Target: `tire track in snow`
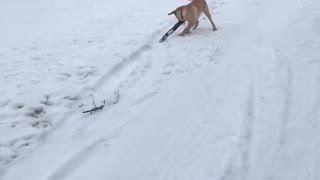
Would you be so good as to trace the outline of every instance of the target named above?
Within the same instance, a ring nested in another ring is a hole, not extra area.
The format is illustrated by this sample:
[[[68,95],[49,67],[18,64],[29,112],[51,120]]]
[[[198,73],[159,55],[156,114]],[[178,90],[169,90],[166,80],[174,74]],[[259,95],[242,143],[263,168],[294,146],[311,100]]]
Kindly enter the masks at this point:
[[[105,144],[108,139],[104,138],[100,138],[90,144],[77,153],[72,157],[66,161],[49,176],[46,180],[58,180],[65,179],[65,178],[79,167],[81,166],[81,164],[85,162],[90,156],[92,154],[95,152],[94,150]]]
[[[315,101],[311,114],[312,117],[311,118],[312,127],[315,129],[318,129],[319,124],[318,122],[320,115],[320,72],[318,72],[316,83],[316,88]]]
[[[288,64],[286,65],[287,71],[287,82],[285,89],[284,106],[282,118],[281,125],[280,144],[284,144],[286,140],[286,136],[288,124],[290,120],[291,116],[290,109],[291,109],[292,97],[292,70],[290,64]]]
[[[157,30],[150,35],[148,40],[138,48],[134,51],[130,53],[128,57],[123,59],[122,61],[117,64],[109,71],[100,78],[93,86],[99,88],[112,78],[114,76],[121,73],[124,69],[132,64],[138,60],[141,55],[147,51],[151,50],[153,44],[155,39],[157,36],[161,31],[159,30]]]
[[[316,83],[315,87],[316,87],[315,101],[314,106],[311,113],[312,118],[311,116],[312,121],[311,122],[314,129],[318,129],[319,125],[318,120],[319,122],[320,116],[320,71],[318,71],[318,74],[316,79]],[[316,34],[320,36],[320,13],[317,9],[316,7],[319,7],[320,4],[319,1],[313,1],[312,7],[316,8],[315,9],[311,9],[311,12],[313,12],[313,29]],[[319,48],[320,46],[320,41],[319,39],[315,39],[314,42],[315,46],[314,49]],[[320,57],[320,53],[318,51],[318,53],[313,56],[315,57],[319,57]],[[318,61],[314,57],[314,61],[312,58],[312,62]],[[318,66],[320,70],[320,68],[319,64],[316,65]]]
[[[195,128],[192,123],[193,123],[189,118],[189,121],[185,121],[185,119],[177,129],[172,129],[171,133],[166,136],[170,137],[169,139],[168,137],[168,142],[166,144],[166,149],[164,153],[162,154],[160,159],[156,164],[152,165],[149,171],[153,173],[153,179],[164,179],[168,180],[170,179],[174,179],[180,171],[179,171],[181,167],[181,160],[180,158],[184,155],[183,153],[185,149],[184,148],[185,144],[187,144],[190,139],[187,137],[190,136],[190,129],[192,132]],[[141,179],[147,179],[147,173],[143,175]],[[167,161],[168,166],[161,166],[166,163]],[[175,133],[179,132],[179,134]]]
[[[291,109],[292,99],[292,89],[293,77],[291,64],[289,59],[285,58],[286,57],[284,53],[279,49],[281,48],[276,48],[274,53],[276,57],[274,58],[279,59],[284,59],[285,63],[283,66],[286,66],[284,67],[285,69],[285,84],[283,88],[284,90],[284,105],[282,113],[281,122],[280,133],[280,137],[279,141],[280,145],[285,143],[288,124],[290,120],[291,116],[290,109]]]
[[[93,141],[88,145],[84,147],[77,153],[76,153],[70,158],[63,163],[52,173],[45,179],[48,180],[60,180],[68,178],[71,175],[83,164],[88,160],[89,160],[90,156],[94,154],[100,148],[107,148],[109,145],[110,141],[111,141],[120,136],[121,132],[128,126],[129,126],[136,121],[134,120],[132,121],[126,121],[120,124],[116,127],[114,129],[110,134],[104,136]]]
[[[236,179],[247,180],[250,170],[250,157],[251,149],[253,134],[253,130],[255,115],[255,82],[256,81],[252,80],[248,88],[248,94],[247,99],[245,105],[245,115],[239,135],[237,144],[235,146],[234,151],[230,154],[229,158],[226,163],[225,168],[218,180],[231,180]]]
[[[242,137],[243,145],[242,143],[241,158],[241,179],[243,180],[247,180],[250,169],[250,150],[252,142],[253,127],[254,121],[254,115],[255,117],[254,110],[255,106],[254,101],[255,98],[254,81],[252,81],[249,86],[248,92],[249,92],[247,99],[246,106],[246,115],[244,123],[244,129]]]

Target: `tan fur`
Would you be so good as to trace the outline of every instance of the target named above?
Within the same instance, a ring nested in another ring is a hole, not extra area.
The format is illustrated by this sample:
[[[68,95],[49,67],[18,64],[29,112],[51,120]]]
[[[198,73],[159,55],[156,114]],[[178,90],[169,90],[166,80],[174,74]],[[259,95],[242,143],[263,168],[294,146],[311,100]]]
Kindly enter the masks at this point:
[[[218,30],[217,29],[214,23],[210,14],[208,6],[205,0],[190,0],[188,1],[192,1],[192,2],[186,5],[178,7],[176,10],[171,13],[171,14],[174,13],[176,17],[179,21],[187,21],[188,23],[187,27],[178,35],[180,36],[184,36],[185,34],[190,32],[191,28],[196,29],[199,23],[198,19],[202,13],[203,12],[209,20],[212,26],[213,30],[214,31]]]

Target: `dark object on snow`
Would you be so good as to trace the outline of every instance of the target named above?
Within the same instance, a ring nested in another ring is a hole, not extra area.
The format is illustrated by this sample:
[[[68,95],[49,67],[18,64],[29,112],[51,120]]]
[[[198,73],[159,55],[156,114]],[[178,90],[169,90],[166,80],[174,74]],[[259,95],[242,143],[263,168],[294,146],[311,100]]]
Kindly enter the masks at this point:
[[[117,91],[113,94],[116,96],[112,99],[114,100],[104,101],[106,100],[102,101],[103,103],[103,105],[99,106],[100,107],[96,106],[95,101],[93,95],[91,95],[94,107],[95,108],[93,108],[89,110],[81,112],[84,113],[89,113],[91,114],[96,111],[101,110],[106,106],[110,106],[118,103],[120,98],[120,96],[119,91]],[[79,107],[79,108],[83,106],[82,105],[80,106]]]
[[[105,105],[105,101],[103,101],[103,105],[102,105],[98,107],[96,106],[95,101],[93,95],[91,95],[94,107],[95,108],[90,109],[92,110],[83,111],[82,113],[88,113],[92,114],[94,112],[98,110],[102,110],[103,109]]]
[[[96,107],[90,110],[84,111],[81,113],[91,113],[91,114],[96,111],[98,110],[102,110],[104,107],[104,105],[100,105],[102,106]]]
[[[184,23],[186,21],[179,21],[173,26],[175,27],[173,27],[161,38],[159,42],[161,43],[165,41],[169,35],[170,35],[180,27],[180,25]]]

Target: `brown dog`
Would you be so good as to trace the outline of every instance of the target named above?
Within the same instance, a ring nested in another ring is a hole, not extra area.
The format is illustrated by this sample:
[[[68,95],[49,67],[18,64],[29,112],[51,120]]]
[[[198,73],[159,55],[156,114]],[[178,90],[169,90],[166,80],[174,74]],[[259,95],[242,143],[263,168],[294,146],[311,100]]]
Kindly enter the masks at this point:
[[[188,22],[188,26],[178,35],[180,36],[184,36],[185,34],[190,32],[191,28],[196,29],[199,23],[199,18],[202,13],[203,12],[209,20],[212,26],[213,30],[214,31],[218,30],[217,29],[213,21],[212,22],[211,14],[210,14],[208,6],[205,0],[188,0],[193,2],[186,5],[178,7],[177,9],[168,14],[169,15],[174,14],[179,21],[186,21]]]

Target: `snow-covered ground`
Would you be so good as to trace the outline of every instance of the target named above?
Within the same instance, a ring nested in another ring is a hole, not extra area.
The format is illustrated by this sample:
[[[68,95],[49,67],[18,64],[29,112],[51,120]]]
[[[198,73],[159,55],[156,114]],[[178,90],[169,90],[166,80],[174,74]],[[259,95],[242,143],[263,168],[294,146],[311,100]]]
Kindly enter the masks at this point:
[[[144,0],[110,1],[96,0],[1,0],[0,6],[0,180],[106,180],[213,180],[320,180],[320,174],[320,16],[320,0],[244,0],[240,1],[222,0],[207,0],[219,31],[213,32],[207,18],[201,17],[198,29],[184,37],[177,37],[183,26],[164,43],[157,43],[162,35],[175,24],[176,19],[166,14],[187,1],[182,0],[176,1],[168,0],[156,1]],[[105,103],[104,109],[91,115],[81,113],[93,107],[92,96],[97,107]]]

